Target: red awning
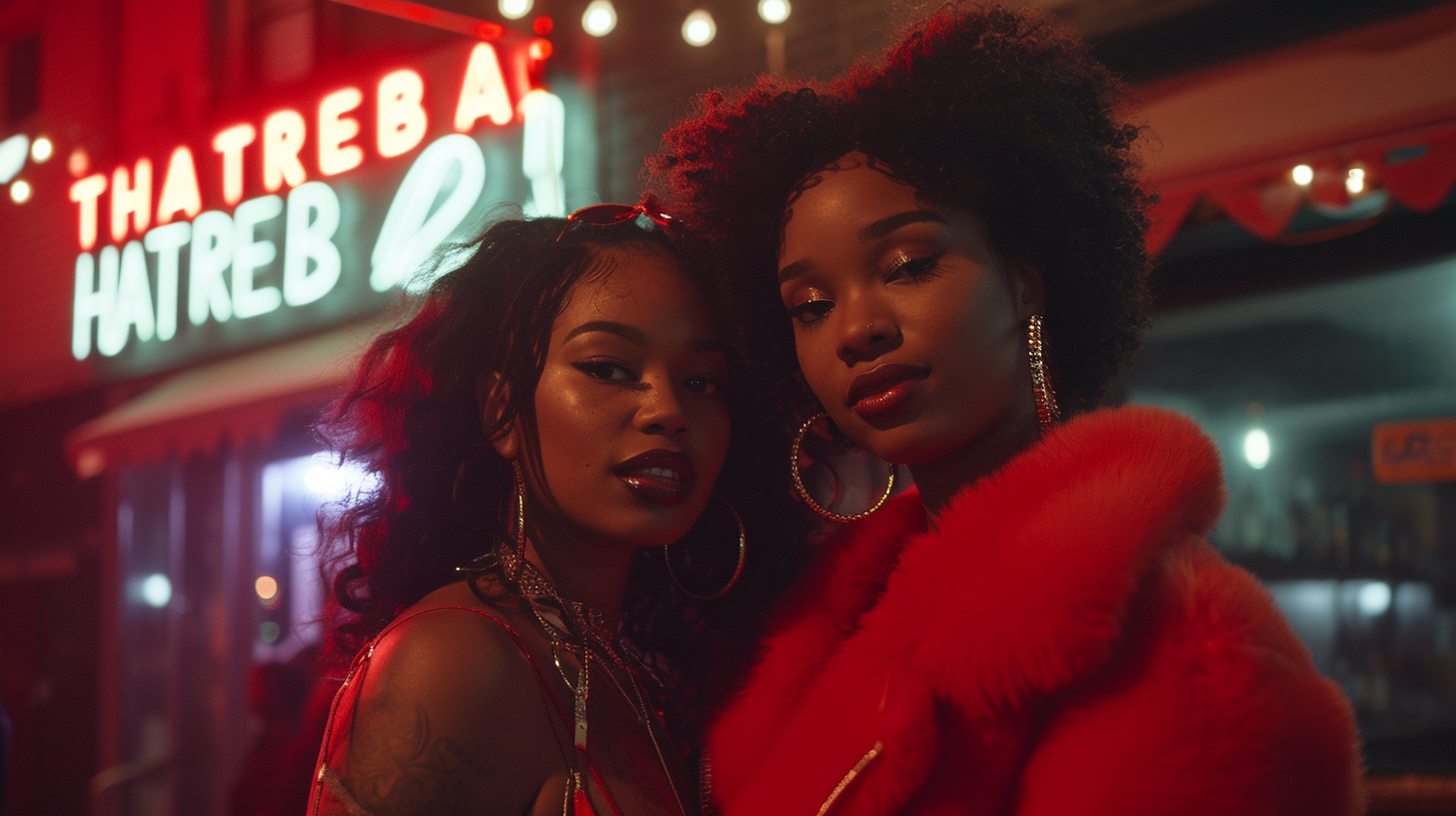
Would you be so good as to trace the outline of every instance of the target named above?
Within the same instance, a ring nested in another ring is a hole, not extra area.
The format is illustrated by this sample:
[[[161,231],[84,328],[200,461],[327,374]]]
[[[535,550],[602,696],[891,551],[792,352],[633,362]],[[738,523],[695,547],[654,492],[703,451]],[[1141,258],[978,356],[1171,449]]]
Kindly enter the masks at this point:
[[[1351,203],[1346,181],[1352,169],[1364,174],[1362,196],[1382,190],[1407,208],[1424,212],[1439,206],[1456,182],[1456,2],[1443,5],[1327,38],[1141,87],[1139,93],[1150,137],[1145,142],[1147,182],[1162,198],[1151,215],[1148,247],[1155,253],[1167,245],[1194,204],[1206,197],[1247,230],[1266,239],[1278,238],[1301,207],[1310,202],[1338,208]],[[1290,170],[1301,163],[1313,171],[1307,184],[1296,183]]]
[[[173,453],[184,456],[214,450],[226,440],[235,444],[272,441],[286,412],[326,404],[346,387],[364,350],[381,329],[378,321],[351,325],[330,332],[260,350],[177,374],[133,399],[74,429],[67,438],[67,452],[80,477],[89,478],[118,463],[156,460]]]

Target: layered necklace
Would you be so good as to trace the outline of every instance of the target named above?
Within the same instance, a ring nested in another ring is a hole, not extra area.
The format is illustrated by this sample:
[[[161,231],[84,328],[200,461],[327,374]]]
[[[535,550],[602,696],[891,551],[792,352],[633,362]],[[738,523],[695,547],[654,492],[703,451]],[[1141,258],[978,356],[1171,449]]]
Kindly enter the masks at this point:
[[[580,766],[585,763],[588,732],[587,704],[594,660],[602,667],[595,672],[606,675],[645,730],[681,815],[686,816],[688,812],[675,783],[653,720],[653,714],[636,678],[639,673],[651,673],[638,659],[639,669],[631,668],[601,613],[576,600],[563,598],[549,578],[516,549],[504,545],[460,568],[466,575],[477,576],[489,572],[499,575],[531,612],[549,642],[553,664],[573,698],[573,743],[581,761],[573,764],[570,770],[564,809],[577,814],[593,814]],[[605,793],[605,786],[599,778],[598,783]]]

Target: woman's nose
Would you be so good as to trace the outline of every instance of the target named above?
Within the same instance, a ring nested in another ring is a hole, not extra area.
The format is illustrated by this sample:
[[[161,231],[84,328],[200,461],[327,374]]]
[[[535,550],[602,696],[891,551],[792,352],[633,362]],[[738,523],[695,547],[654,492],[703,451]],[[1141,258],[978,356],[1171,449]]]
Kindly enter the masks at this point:
[[[873,357],[887,349],[899,336],[898,327],[890,315],[883,311],[867,309],[854,309],[842,315],[837,353],[840,359],[849,364]]]
[[[674,435],[686,432],[688,428],[687,413],[682,400],[670,383],[659,381],[649,383],[642,393],[643,399],[636,416],[636,427],[644,433]]]

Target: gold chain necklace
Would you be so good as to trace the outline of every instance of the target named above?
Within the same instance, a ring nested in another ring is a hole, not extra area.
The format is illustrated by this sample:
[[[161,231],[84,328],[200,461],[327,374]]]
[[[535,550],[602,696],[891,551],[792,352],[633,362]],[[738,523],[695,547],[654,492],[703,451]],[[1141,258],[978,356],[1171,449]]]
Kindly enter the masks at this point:
[[[652,722],[652,714],[633,672],[614,645],[615,637],[607,628],[601,614],[576,601],[562,598],[549,578],[519,552],[503,546],[492,554],[476,559],[466,571],[478,574],[493,565],[485,562],[492,556],[499,565],[501,576],[516,589],[547,637],[555,667],[573,698],[573,743],[585,757],[588,733],[587,706],[589,687],[589,662],[593,647],[608,659],[602,664],[606,674],[645,729],[680,813],[687,816],[686,807],[678,790]],[[567,795],[568,802],[575,795],[585,798],[586,789],[579,770],[573,769]],[[559,649],[565,649],[579,664],[576,683],[569,678],[560,658]],[[611,669],[613,664],[625,676],[632,695]]]

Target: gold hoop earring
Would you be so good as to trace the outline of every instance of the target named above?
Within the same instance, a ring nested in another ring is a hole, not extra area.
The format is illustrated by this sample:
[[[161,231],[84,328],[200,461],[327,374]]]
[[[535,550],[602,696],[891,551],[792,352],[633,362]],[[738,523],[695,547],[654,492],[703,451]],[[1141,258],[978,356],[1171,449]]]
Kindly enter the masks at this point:
[[[1051,377],[1046,361],[1043,327],[1043,319],[1041,315],[1033,315],[1028,319],[1027,328],[1028,354],[1030,365],[1034,401],[1042,433],[1049,431],[1061,419],[1061,413],[1051,381]]]
[[[664,545],[663,553],[670,578],[682,592],[690,597],[701,600],[709,600],[719,598],[728,592],[738,581],[742,573],[746,558],[746,535],[741,516],[731,503],[715,494],[712,498],[718,499],[727,508],[735,523],[737,530],[737,544],[738,552],[736,565],[732,575],[723,587],[710,594],[700,594],[690,589],[679,579],[672,565],[672,544]]]
[[[791,471],[794,487],[799,499],[813,511],[823,517],[836,522],[848,522],[863,519],[878,510],[892,495],[895,482],[895,469],[893,465],[889,465],[889,477],[884,492],[873,505],[861,513],[850,515],[837,514],[823,507],[810,495],[805,486],[799,465],[800,454],[806,434],[815,423],[828,418],[827,412],[821,412],[802,424],[795,435],[791,448]]]
[[[518,550],[523,550],[525,542],[525,496],[526,490],[524,474],[518,459],[512,459],[511,463],[513,472],[515,501],[516,508],[515,519],[514,540]]]

